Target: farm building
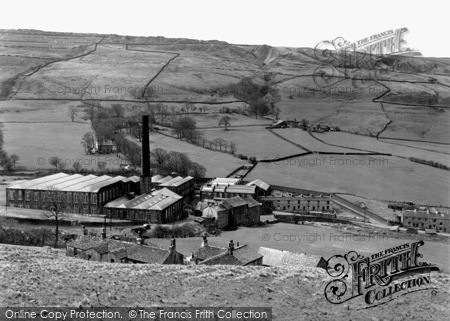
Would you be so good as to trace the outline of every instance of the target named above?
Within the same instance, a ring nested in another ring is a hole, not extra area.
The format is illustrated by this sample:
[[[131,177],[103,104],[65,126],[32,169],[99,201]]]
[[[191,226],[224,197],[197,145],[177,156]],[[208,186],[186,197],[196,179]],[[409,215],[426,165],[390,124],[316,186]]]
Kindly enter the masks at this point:
[[[275,191],[269,196],[264,196],[259,199],[263,204],[269,206],[274,210],[296,212],[309,212],[320,211],[325,212],[331,210],[331,197],[322,195],[310,195],[298,194],[296,195],[292,193]]]
[[[184,256],[180,253],[176,251],[176,241],[172,238],[170,248],[167,250],[144,245],[108,239],[102,239],[95,237],[84,235],[75,240],[66,244],[66,255],[72,257],[76,257],[91,261],[118,263],[130,263],[153,264],[183,264],[184,260]]]
[[[207,206],[205,206],[205,202],[201,202],[202,206],[202,217],[207,218],[214,218],[217,223],[218,228],[223,228],[229,226],[249,226],[254,225],[260,222],[260,209],[261,203],[259,203],[252,198],[242,198],[237,196],[232,198],[226,199],[219,201],[211,200],[207,202]]]
[[[404,226],[408,228],[423,229],[433,229],[437,231],[437,232],[446,233],[450,232],[450,217],[448,213],[440,213],[436,211],[424,210],[408,210],[401,212],[398,216],[400,221]]]
[[[130,196],[123,196],[104,205],[104,214],[106,214],[108,218],[117,219],[122,219],[147,222],[158,224],[172,223],[185,217],[183,210],[183,197],[166,188],[159,189],[150,193],[141,195],[136,197]]]
[[[210,247],[204,240],[201,247],[195,252],[190,260],[197,264],[206,265],[240,265],[244,266],[255,265],[262,265],[263,255],[259,254],[256,250],[246,245],[236,246],[233,241],[230,241],[228,248]]]
[[[98,147],[98,153],[103,154],[110,154],[114,152],[115,150],[114,144],[112,140],[105,140],[101,142],[99,142]]]
[[[101,207],[108,202],[124,195],[130,192],[138,192],[139,184],[139,177],[136,176],[128,178],[121,176],[113,177],[106,175],[101,176],[89,175],[85,176],[78,174],[71,175],[63,173],[55,174],[31,180],[9,186],[6,189],[6,200],[7,206],[35,209],[44,209],[51,205],[58,204],[63,212],[87,214],[96,214],[101,212]]]

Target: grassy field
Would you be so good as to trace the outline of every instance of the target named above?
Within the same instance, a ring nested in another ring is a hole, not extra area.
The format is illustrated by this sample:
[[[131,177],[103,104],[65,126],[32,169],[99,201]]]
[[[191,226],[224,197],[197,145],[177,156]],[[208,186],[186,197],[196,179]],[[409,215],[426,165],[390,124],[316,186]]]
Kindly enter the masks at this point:
[[[404,146],[400,146],[377,140],[376,138],[346,133],[333,133],[314,134],[315,136],[328,143],[333,144],[370,151],[390,154],[403,157],[415,157],[427,160],[431,160],[450,166],[450,155],[437,152],[428,151],[420,149]],[[423,143],[423,148],[428,149],[426,143]]]
[[[107,155],[86,155],[81,142],[83,135],[91,130],[89,123],[80,118],[84,113],[80,111],[75,122],[70,122],[68,112],[69,106],[75,106],[79,103],[74,102],[66,103],[62,102],[50,104],[43,102],[25,102],[9,101],[0,103],[1,118],[4,122],[2,130],[4,135],[4,150],[10,154],[17,154],[20,158],[17,165],[36,170],[54,168],[48,161],[53,157],[59,157],[65,162],[66,168],[71,169],[74,162],[79,161],[84,169],[97,169],[97,164],[104,161],[108,169],[120,169],[119,164],[126,164],[128,161],[117,158],[115,154]]]
[[[274,131],[287,139],[307,148],[312,151],[323,152],[355,152],[355,151],[344,147],[340,147],[330,146],[321,142],[313,137],[306,131],[299,128],[286,128],[282,129],[274,129]]]
[[[246,127],[232,128],[226,131],[222,128],[218,129],[206,129],[201,131],[205,139],[212,140],[216,138],[221,138],[227,141],[235,142],[237,149],[236,153],[250,156],[254,156],[258,159],[270,159],[297,154],[305,152],[305,151],[274,135],[263,127],[257,126],[250,126]]]
[[[173,55],[162,53],[149,53],[126,51],[123,46],[103,46],[99,45],[95,52],[87,56],[66,61],[52,64],[42,69],[37,73],[27,78],[23,84],[23,88],[39,88],[37,93],[18,92],[16,99],[33,97],[48,98],[61,98],[80,99],[84,98],[107,99],[136,99],[132,91],[142,89],[146,84],[164,65]],[[108,68],[114,64],[115,68]],[[117,64],[118,60],[122,63]]]
[[[441,142],[446,143],[450,134],[449,124],[450,120],[450,114],[447,109],[443,110],[427,107],[403,106],[388,104],[384,104],[387,113],[392,122],[382,134],[380,138],[385,137],[407,139],[413,139],[421,141]]]
[[[241,160],[229,154],[213,151],[181,141],[175,138],[168,137],[157,133],[152,132],[150,135],[150,149],[161,148],[170,151],[175,151],[185,153],[191,160],[204,166],[207,170],[206,177],[224,177],[239,167],[245,165],[249,165],[248,161]]]
[[[303,157],[295,158],[275,163],[259,163],[255,168],[246,178],[250,180],[258,178],[272,184],[289,186],[326,192],[347,193],[370,199],[385,200],[397,200],[434,205],[450,205],[448,182],[450,178],[450,172],[424,165],[413,163],[407,160],[391,157],[345,156],[335,156],[310,155]]]
[[[439,153],[450,154],[450,145],[446,144],[440,144],[425,142],[411,141],[407,141],[392,139],[386,139],[380,138],[379,140],[384,142],[398,145],[402,145],[411,147],[425,150],[437,152]]]
[[[188,116],[194,119],[197,124],[197,128],[210,127],[217,127],[220,120],[223,116],[227,116],[231,118],[230,121],[230,125],[233,126],[261,125],[261,127],[268,126],[274,123],[270,120],[261,118],[254,119],[256,118],[234,113],[230,114],[226,114],[215,112],[210,112],[203,114],[189,114]],[[214,107],[216,109],[221,107]],[[211,107],[208,109],[212,109],[213,107]],[[224,128],[222,125],[222,129]]]

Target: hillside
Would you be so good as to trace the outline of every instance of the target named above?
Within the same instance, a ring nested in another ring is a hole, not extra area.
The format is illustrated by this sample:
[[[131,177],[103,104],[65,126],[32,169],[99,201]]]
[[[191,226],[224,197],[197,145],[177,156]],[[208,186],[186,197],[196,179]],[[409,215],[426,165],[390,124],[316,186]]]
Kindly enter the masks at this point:
[[[385,166],[353,166],[355,157],[346,159],[352,164],[341,171],[327,162],[314,167],[315,171],[301,171],[298,166],[274,166],[259,163],[249,177],[262,179],[275,184],[353,194],[379,200],[394,201],[398,200],[450,206],[448,184],[450,172],[441,166],[450,164],[449,142],[450,130],[450,59],[400,56],[378,57],[357,57],[357,61],[324,60],[322,54],[314,49],[230,44],[219,40],[209,41],[113,35],[47,32],[32,30],[0,30],[0,116],[5,152],[20,156],[18,166],[25,170],[50,170],[55,168],[48,161],[54,157],[63,159],[68,170],[78,159],[85,170],[96,170],[98,162],[106,162],[109,170],[121,171],[119,165],[129,163],[125,157],[88,155],[80,143],[83,135],[91,130],[91,122],[85,118],[85,104],[97,103],[106,108],[119,103],[127,116],[154,111],[160,102],[169,116],[187,115],[196,120],[199,133],[204,139],[202,146],[170,137],[170,129],[151,135],[151,149],[159,147],[172,151],[181,151],[206,168],[206,177],[226,176],[249,163],[246,158],[255,157],[259,160],[272,160],[282,157],[293,157],[308,150],[320,153],[387,153]],[[238,83],[246,78],[260,86],[266,85],[278,93],[274,103],[279,113],[270,113],[265,116],[252,114],[245,95],[240,95]],[[265,129],[276,117],[297,121],[305,119],[312,125],[321,124],[339,128],[346,135],[323,134],[311,135],[299,129],[272,131]],[[228,132],[217,123],[225,115],[230,116],[231,122]],[[227,143],[219,149],[210,143],[218,139]],[[240,159],[230,154],[232,143],[236,149],[235,153]],[[410,157],[418,158],[422,163],[411,163]],[[68,115],[73,109],[77,112],[73,119]],[[425,180],[426,190],[419,184]]]
[[[319,53],[307,48],[284,48],[280,47],[235,45],[219,41],[201,41],[189,39],[170,39],[162,37],[137,37],[113,35],[53,33],[29,30],[0,30],[0,83],[2,100],[37,101],[42,100],[73,101],[91,99],[107,103],[112,100],[129,101],[139,105],[151,101],[161,101],[177,104],[188,100],[210,104],[231,102],[236,100],[228,88],[243,78],[248,77],[261,82],[268,75],[280,90],[281,100],[278,104],[282,118],[303,118],[339,126],[344,130],[366,134],[376,134],[384,130],[383,137],[390,137],[445,142],[448,132],[448,112],[446,108],[450,107],[450,64],[449,59],[400,57],[372,58],[364,63],[346,65],[346,69],[341,68],[336,60],[324,62]],[[143,96],[130,91],[130,88],[146,89]],[[429,105],[428,95],[438,95],[437,100]],[[383,111],[378,101],[389,103],[389,107]],[[393,120],[388,129],[384,128],[389,120]],[[91,88],[90,93],[82,89]]]
[[[65,257],[62,250],[49,252],[41,248],[0,245],[0,271],[1,279],[0,306],[81,306],[85,307],[148,306],[267,306],[273,308],[274,320],[409,320],[413,318],[420,319],[444,320],[449,318],[448,304],[450,297],[448,292],[449,278],[447,274],[433,274],[432,282],[438,289],[436,295],[431,296],[429,291],[406,295],[386,304],[371,309],[357,310],[352,304],[332,305],[324,299],[323,289],[328,279],[324,270],[316,268],[297,266],[286,268],[211,266],[183,266],[127,265],[89,262]]]

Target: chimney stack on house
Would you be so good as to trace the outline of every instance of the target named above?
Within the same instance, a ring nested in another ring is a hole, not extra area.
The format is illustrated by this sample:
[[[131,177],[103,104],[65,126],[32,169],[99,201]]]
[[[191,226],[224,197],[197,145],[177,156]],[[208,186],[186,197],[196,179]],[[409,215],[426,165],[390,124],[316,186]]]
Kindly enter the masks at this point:
[[[234,244],[232,239],[229,243],[228,253],[229,255],[233,255],[234,248]]]
[[[201,245],[201,247],[204,247],[208,245],[208,242],[206,234],[205,236],[204,234],[203,239]]]
[[[142,145],[141,174],[140,183],[141,195],[151,192],[151,184],[150,161],[150,153],[149,130],[149,115],[142,115],[142,137],[141,141]]]

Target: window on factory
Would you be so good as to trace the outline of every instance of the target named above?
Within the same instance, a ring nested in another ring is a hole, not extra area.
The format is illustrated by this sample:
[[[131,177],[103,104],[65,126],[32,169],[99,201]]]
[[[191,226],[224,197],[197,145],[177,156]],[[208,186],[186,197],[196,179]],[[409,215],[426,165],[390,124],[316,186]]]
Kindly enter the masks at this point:
[[[39,200],[39,191],[34,191],[34,200],[37,201]]]

